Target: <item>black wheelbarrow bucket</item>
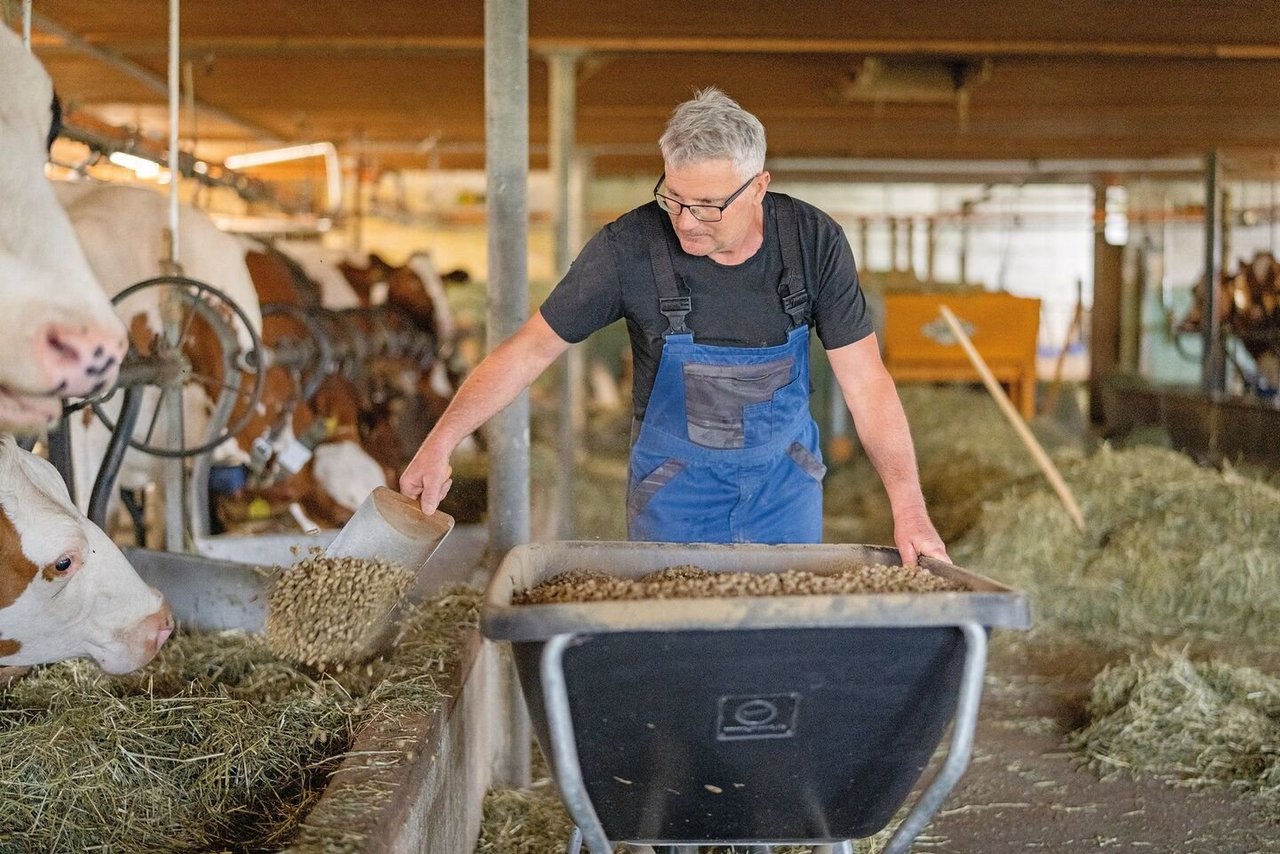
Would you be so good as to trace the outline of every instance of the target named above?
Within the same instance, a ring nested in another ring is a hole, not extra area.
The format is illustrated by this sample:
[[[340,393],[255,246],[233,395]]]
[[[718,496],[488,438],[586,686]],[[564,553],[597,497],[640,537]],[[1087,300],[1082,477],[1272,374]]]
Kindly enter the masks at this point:
[[[954,716],[948,756],[884,850],[904,853],[943,802],[968,765],[980,699],[989,628],[1029,628],[1029,607],[1025,594],[945,562],[925,558],[923,568],[963,585],[964,592],[827,595],[628,601],[513,606],[512,595],[568,570],[596,570],[623,577],[638,577],[666,567],[690,564],[712,571],[774,572],[802,569],[823,574],[856,564],[900,564],[897,550],[861,545],[729,545],[610,542],[561,542],[517,546],[506,556],[488,587],[481,615],[481,632],[490,639],[510,641],[534,731],[577,829],[569,850],[577,852],[579,835],[593,854],[612,854],[614,842],[695,846],[735,844],[830,844],[873,835],[884,828],[915,786]]]

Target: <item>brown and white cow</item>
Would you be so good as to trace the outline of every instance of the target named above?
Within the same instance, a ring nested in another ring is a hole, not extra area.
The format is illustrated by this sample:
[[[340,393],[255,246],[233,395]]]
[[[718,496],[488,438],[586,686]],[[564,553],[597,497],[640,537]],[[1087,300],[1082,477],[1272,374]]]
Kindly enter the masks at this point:
[[[0,666],[32,665],[79,657],[91,658],[108,673],[125,673],[141,667],[152,659],[174,629],[170,611],[162,596],[143,582],[114,543],[74,507],[60,476],[49,462],[19,448],[11,435],[0,436]]]
[[[93,394],[114,384],[126,346],[125,330],[99,286],[44,175],[52,116],[53,91],[49,76],[10,29],[0,25],[0,302],[5,308],[0,314],[0,429],[31,431],[50,425],[61,413],[60,398]]]
[[[160,275],[164,232],[168,219],[168,201],[163,195],[143,187],[80,183],[58,184],[56,192],[71,219],[90,264],[108,294],[117,294],[130,284]],[[254,244],[219,230],[207,214],[185,204],[180,209],[180,239],[183,273],[222,291],[242,309],[259,335],[266,333],[257,287],[245,255],[256,250]],[[329,500],[316,502],[333,510],[319,521],[341,524],[375,486],[387,483],[380,467],[357,447],[336,448],[332,440],[315,449],[314,462],[306,472],[313,481],[303,488]],[[263,401],[257,407],[263,417],[220,444],[211,454],[214,465],[241,465],[250,462],[253,441],[263,433],[263,423],[274,424],[280,416],[280,407],[294,405],[292,387],[274,383],[269,373]],[[99,422],[76,419],[71,426],[77,501],[86,507],[93,479],[105,454],[108,433]],[[199,385],[189,384],[184,395],[184,424],[188,446],[205,442],[209,423],[208,401]],[[132,450],[125,455],[118,480],[122,487],[135,489],[161,481],[161,460]],[[155,302],[143,298],[146,292],[120,307],[130,328],[159,328],[159,290],[155,290]],[[200,364],[202,344],[197,340],[190,355],[194,374],[213,380],[214,387],[222,380],[222,364]],[[147,430],[156,397],[145,397],[138,430]],[[289,429],[275,438],[284,446],[296,444],[295,435]],[[242,349],[248,350],[249,340],[236,323]],[[116,498],[112,495],[107,516],[111,518]],[[197,339],[204,330],[197,325],[191,330]],[[232,419],[239,421],[240,403]],[[338,440],[355,438],[335,435]]]
[[[164,233],[168,223],[168,198],[146,187],[83,182],[77,183],[55,182],[55,194],[70,219],[80,246],[105,294],[112,297],[134,283],[161,275],[165,252]],[[185,204],[180,211],[179,234],[184,274],[221,290],[241,307],[258,333],[261,329],[261,317],[254,287],[243,260],[243,250],[237,238],[219,231],[207,215]],[[75,500],[86,509],[96,473],[105,454],[109,434],[104,426],[87,413],[71,421]],[[185,442],[189,446],[206,441],[211,403],[199,384],[187,384],[183,397]],[[118,476],[121,485],[134,490],[162,480],[162,459],[131,450],[126,454]],[[133,328],[155,332],[160,328],[161,288],[141,292],[136,299],[115,309],[130,316],[121,318]],[[158,397],[158,388],[149,385],[145,391],[136,437],[145,435]],[[231,442],[225,442],[213,451],[215,462],[242,462],[248,458]],[[251,347],[251,337],[236,323],[237,342],[245,352]],[[118,396],[107,404],[108,410],[118,406]],[[116,498],[112,495],[108,515],[114,512]]]

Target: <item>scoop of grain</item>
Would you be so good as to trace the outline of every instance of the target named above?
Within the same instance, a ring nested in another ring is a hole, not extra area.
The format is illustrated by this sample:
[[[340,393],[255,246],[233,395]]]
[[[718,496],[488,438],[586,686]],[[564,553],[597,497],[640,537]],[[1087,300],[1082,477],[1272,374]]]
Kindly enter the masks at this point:
[[[403,567],[386,561],[317,555],[310,557],[279,573],[269,596],[266,635],[267,647],[278,656],[320,669],[361,660],[368,655],[367,645],[369,633],[405,593],[414,579],[414,574]]]

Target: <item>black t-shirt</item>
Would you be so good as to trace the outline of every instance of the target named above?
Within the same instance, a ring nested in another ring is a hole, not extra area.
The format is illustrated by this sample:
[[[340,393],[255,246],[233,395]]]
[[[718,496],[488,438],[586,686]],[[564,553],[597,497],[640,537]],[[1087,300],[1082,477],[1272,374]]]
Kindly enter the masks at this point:
[[[774,210],[775,202],[772,193],[765,195],[765,237],[760,251],[741,264],[729,266],[681,251],[668,216],[653,202],[631,211],[603,228],[591,239],[541,307],[541,314],[553,330],[566,341],[577,342],[620,318],[626,318],[633,354],[633,399],[635,416],[642,419],[660,360],[667,320],[660,312],[643,217],[659,216],[672,248],[672,261],[677,278],[687,286],[693,308],[685,320],[697,343],[736,347],[765,347],[786,343],[791,321],[783,309],[779,289],[783,263]],[[858,278],[851,248],[839,225],[816,207],[795,201],[806,285],[810,302],[810,321],[826,349],[835,349],[860,340],[874,331]]]

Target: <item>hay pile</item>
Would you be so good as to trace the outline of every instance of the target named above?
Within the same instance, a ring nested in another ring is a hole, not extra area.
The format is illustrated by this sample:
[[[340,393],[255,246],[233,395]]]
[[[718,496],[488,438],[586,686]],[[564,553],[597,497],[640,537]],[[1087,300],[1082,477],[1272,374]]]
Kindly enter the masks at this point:
[[[1036,607],[1038,624],[1121,640],[1165,638],[1274,642],[1274,627],[1280,624],[1280,491],[1263,483],[1199,466],[1181,454],[1155,447],[1117,451],[1105,448],[1090,458],[1060,455],[1057,461],[1083,510],[1087,526],[1084,537],[1075,531],[1062,507],[1046,486],[1028,480],[1010,487],[1002,497],[985,505],[979,523],[950,550],[955,561],[1030,592]]]
[[[429,712],[443,701],[436,681],[456,657],[458,635],[476,624],[477,592],[460,588],[414,613],[403,641],[391,657],[339,675],[314,677],[274,658],[261,640],[236,633],[175,636],[145,670],[122,677],[108,677],[86,662],[68,662],[41,668],[0,696],[0,849],[18,851],[110,851],[114,853],[279,850],[287,845],[360,727],[383,716]],[[312,837],[294,850],[325,850],[325,840]]]
[[[1089,767],[1104,776],[1123,771],[1136,776],[1150,775],[1188,786],[1224,785],[1260,795],[1271,818],[1280,819],[1280,680],[1250,668],[1240,668],[1219,662],[1194,663],[1181,652],[1158,649],[1155,654],[1108,667],[1095,679],[1089,706],[1090,724],[1071,739]]]
[[[964,534],[979,519],[983,502],[1000,494],[1010,483],[1039,476],[1034,461],[987,392],[959,386],[902,385],[898,390],[909,422],[918,461],[922,488],[938,531],[948,543]],[[880,514],[888,519],[888,502],[876,473],[863,454],[857,457],[853,465],[833,470],[825,481],[826,511],[830,518],[846,513],[858,517]],[[1030,426],[1045,448],[1067,451],[1079,448],[1079,444],[1052,422],[1037,420]]]

